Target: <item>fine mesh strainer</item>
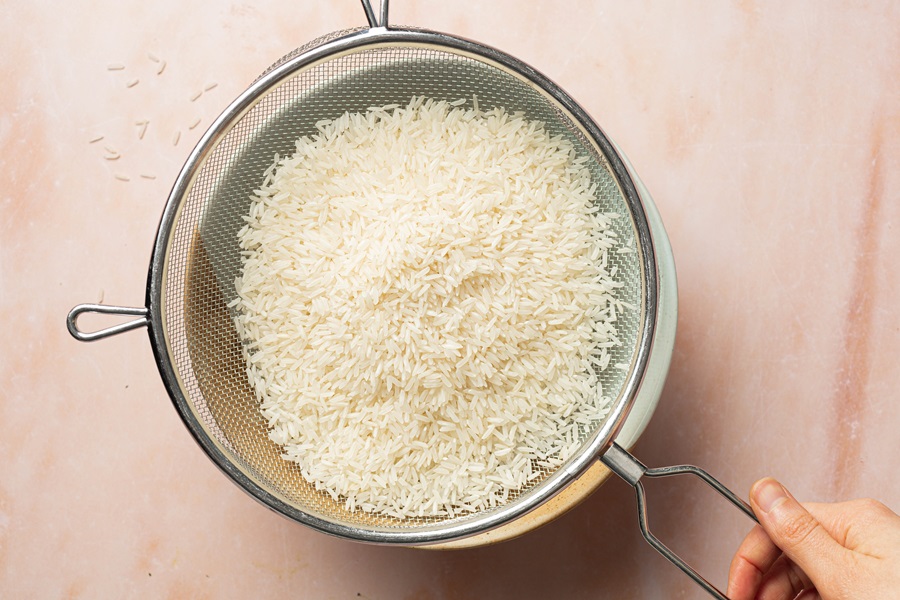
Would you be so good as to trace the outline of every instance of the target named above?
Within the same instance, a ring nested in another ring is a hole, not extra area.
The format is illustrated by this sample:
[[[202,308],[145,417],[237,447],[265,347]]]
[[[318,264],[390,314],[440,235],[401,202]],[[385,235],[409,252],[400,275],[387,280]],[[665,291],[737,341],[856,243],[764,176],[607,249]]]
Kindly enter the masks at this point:
[[[588,115],[561,89],[526,64],[487,46],[436,32],[388,26],[386,0],[377,19],[368,0],[362,1],[370,27],[333,33],[288,54],[269,69],[226,109],[200,140],[175,182],[161,221],[150,266],[145,309],[83,304],[70,311],[67,327],[78,340],[91,341],[146,325],[161,375],[185,424],[211,459],[252,496],[283,515],[327,533],[361,541],[422,546],[472,536],[507,523],[544,503],[599,459],[637,489],[641,529],[650,543],[716,597],[725,597],[662,544],[648,530],[641,477],[693,472],[752,517],[749,507],[702,470],[690,466],[648,469],[614,442],[634,402],[649,364],[658,318],[658,263],[642,197],[619,153]],[[463,99],[484,108],[501,107],[545,123],[552,134],[566,137],[587,161],[602,211],[620,213],[615,233],[635,251],[609,255],[623,286],[618,298],[637,308],[620,317],[618,327],[623,343],[609,362],[628,365],[627,369],[609,368],[599,374],[605,391],[615,399],[607,417],[584,429],[580,450],[560,468],[542,470],[541,476],[497,508],[455,517],[398,518],[349,510],[302,478],[298,465],[281,458],[281,448],[271,441],[248,377],[229,302],[236,297],[234,282],[242,267],[237,235],[252,199],[275,155],[290,154],[297,138],[315,133],[316,122],[386,104],[407,104],[414,95],[450,101]],[[77,316],[83,312],[134,315],[139,319],[90,334],[77,329]]]

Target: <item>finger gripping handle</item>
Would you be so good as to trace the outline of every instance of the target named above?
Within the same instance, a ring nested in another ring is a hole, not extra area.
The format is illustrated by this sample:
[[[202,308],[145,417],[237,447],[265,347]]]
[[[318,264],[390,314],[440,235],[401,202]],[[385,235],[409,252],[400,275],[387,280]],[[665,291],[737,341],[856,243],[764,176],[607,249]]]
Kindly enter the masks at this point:
[[[149,310],[144,307],[135,308],[94,304],[82,304],[73,308],[68,314],[66,322],[69,333],[77,340],[85,342],[94,341],[144,326],[149,325]],[[77,325],[78,316],[87,312],[103,314],[140,316],[140,318],[93,332],[86,332],[79,329]]]
[[[668,560],[695,581],[700,587],[719,600],[729,600],[726,596],[657,538],[649,529],[645,493],[641,478],[646,477],[662,477],[686,474],[697,476],[754,521],[757,520],[750,506],[703,469],[692,465],[684,465],[656,468],[648,468],[628,452],[614,443],[600,459],[605,465],[635,488],[637,499],[639,524],[642,534],[646,541]]]

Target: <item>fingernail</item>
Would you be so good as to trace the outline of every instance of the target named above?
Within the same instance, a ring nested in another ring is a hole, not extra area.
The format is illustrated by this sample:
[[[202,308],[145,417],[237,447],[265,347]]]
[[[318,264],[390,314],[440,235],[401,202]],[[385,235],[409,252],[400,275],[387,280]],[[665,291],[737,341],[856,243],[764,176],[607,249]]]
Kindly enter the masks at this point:
[[[787,498],[786,492],[782,485],[773,479],[769,478],[759,481],[754,488],[753,493],[756,503],[762,511],[767,513]]]

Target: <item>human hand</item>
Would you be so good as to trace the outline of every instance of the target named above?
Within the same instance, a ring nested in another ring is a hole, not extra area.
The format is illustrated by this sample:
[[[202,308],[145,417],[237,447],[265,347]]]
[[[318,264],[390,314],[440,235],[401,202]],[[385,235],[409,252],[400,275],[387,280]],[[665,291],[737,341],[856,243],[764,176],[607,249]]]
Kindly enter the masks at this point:
[[[881,503],[867,499],[832,504],[816,503],[801,504],[774,479],[766,478],[755,483],[751,491],[751,505],[760,523],[745,538],[734,557],[730,566],[727,596],[733,600],[883,600],[900,599],[900,517]]]

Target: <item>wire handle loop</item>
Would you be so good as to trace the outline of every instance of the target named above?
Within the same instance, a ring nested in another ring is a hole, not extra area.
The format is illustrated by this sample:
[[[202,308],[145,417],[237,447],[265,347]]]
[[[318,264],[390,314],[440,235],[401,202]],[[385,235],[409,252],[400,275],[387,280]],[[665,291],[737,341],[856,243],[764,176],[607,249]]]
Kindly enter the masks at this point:
[[[366,15],[367,20],[371,28],[388,28],[388,7],[389,3],[388,0],[381,0],[380,23],[372,7],[370,0],[361,0],[362,5]]]
[[[750,518],[758,522],[750,506],[703,469],[692,465],[684,465],[656,468],[648,468],[632,455],[614,442],[604,455],[600,457],[601,462],[635,488],[637,498],[639,525],[643,536],[647,542],[669,561],[690,577],[702,588],[718,600],[729,600],[724,594],[658,539],[649,529],[645,492],[641,479],[643,477],[662,477],[685,474],[697,476]]]
[[[149,325],[149,310],[144,307],[135,308],[94,304],[82,304],[72,308],[67,317],[67,329],[75,339],[85,342],[94,341],[144,326]],[[77,327],[77,320],[80,315],[86,312],[101,314],[126,315],[138,316],[138,319],[93,332],[84,332]]]

